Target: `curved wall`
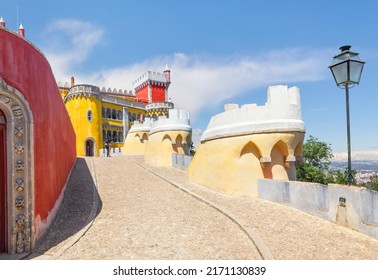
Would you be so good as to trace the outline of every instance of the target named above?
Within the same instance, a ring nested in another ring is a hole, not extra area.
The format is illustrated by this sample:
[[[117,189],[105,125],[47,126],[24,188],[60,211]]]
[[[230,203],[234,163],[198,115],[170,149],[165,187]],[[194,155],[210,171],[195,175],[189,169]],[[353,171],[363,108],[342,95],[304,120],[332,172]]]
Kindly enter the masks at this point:
[[[60,200],[61,195],[76,158],[75,141],[75,135],[68,115],[64,105],[49,63],[42,53],[26,40],[7,30],[0,28],[0,77],[9,85],[21,92],[29,105],[33,118],[34,132],[32,136],[34,141],[34,238],[37,239],[46,230],[54,215]]]

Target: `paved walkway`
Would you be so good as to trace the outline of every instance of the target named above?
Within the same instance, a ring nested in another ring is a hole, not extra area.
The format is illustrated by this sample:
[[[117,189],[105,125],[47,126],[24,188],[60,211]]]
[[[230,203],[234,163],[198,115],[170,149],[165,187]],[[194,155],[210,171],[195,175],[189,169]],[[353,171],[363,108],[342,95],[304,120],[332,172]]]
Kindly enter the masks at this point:
[[[45,240],[28,259],[296,259],[378,259],[378,241],[362,234],[288,207],[259,199],[231,197],[208,189],[187,180],[185,172],[172,168],[157,168],[146,165],[141,156],[120,156],[109,158],[79,158],[69,182],[61,210]]]

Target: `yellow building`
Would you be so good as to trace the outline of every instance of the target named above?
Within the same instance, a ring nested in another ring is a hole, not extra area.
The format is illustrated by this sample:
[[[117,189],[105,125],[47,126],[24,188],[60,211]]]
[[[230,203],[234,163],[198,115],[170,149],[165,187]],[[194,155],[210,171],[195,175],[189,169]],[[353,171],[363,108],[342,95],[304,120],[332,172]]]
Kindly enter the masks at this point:
[[[60,93],[72,122],[76,134],[77,156],[106,156],[105,141],[110,141],[111,154],[120,154],[124,153],[125,140],[129,130],[134,122],[143,123],[147,116],[155,120],[159,117],[164,116],[168,116],[168,110],[175,107],[168,97],[168,90],[170,83],[170,71],[167,65],[162,73],[148,71],[133,82],[133,91],[125,91],[103,87],[101,90],[97,86],[86,84],[75,85],[74,77],[71,77],[70,85],[67,83],[58,85]]]
[[[105,156],[105,141],[110,140],[111,154],[121,154],[124,147],[124,140],[128,132],[134,121],[144,119],[146,112],[145,108],[146,104],[128,100],[131,99],[131,95],[124,93],[124,98],[116,97],[114,92],[100,90],[99,87],[91,85],[74,85],[69,88],[65,87],[60,87],[61,94],[75,131],[76,135],[77,156]],[[122,95],[118,91],[117,95]]]
[[[268,87],[268,101],[263,107],[255,104],[245,104],[240,107],[236,104],[225,104],[225,112],[212,117],[206,131],[202,134],[201,142],[187,171],[189,179],[202,185],[230,194],[241,196],[245,195],[256,197],[258,193],[257,186],[257,179],[264,178],[283,180],[296,180],[296,172],[295,165],[301,163],[302,148],[305,131],[305,126],[301,118],[300,93],[297,87],[290,88],[281,85]]]

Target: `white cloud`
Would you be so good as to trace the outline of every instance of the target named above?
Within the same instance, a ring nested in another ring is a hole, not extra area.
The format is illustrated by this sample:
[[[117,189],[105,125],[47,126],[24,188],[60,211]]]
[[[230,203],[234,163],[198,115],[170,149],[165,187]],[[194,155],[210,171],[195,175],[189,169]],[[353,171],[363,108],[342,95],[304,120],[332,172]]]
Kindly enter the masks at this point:
[[[377,148],[372,150],[356,151],[352,151],[351,156],[352,161],[361,160],[378,160],[378,152]],[[337,153],[334,153],[334,158],[333,156],[332,161],[336,161],[334,162],[341,161],[347,161],[348,154],[346,153],[348,152],[341,152]]]
[[[63,20],[57,20],[50,24],[49,28],[46,31],[44,37],[47,38],[45,55],[48,59],[57,80],[68,80],[71,69],[87,60],[89,55],[95,46],[98,45],[101,40],[104,33],[103,29],[90,23],[73,19],[65,19]]]
[[[190,111],[194,121],[200,112],[207,109],[209,105],[216,105],[221,103],[225,100],[239,95],[250,90],[275,84],[285,84],[289,83],[320,80],[328,76],[327,70],[324,66],[329,62],[330,50],[293,49],[277,50],[254,54],[248,57],[233,54],[228,56],[217,57],[193,54],[177,53],[167,56],[154,57],[129,65],[122,65],[116,68],[102,69],[95,69],[90,73],[81,73],[77,71],[72,71],[75,66],[85,63],[94,47],[99,44],[104,32],[102,29],[89,23],[76,20],[61,20],[53,23],[49,29],[48,34],[58,34],[63,37],[59,40],[53,36],[49,41],[50,47],[47,52],[47,56],[51,64],[57,80],[63,82],[68,81],[71,72],[76,72],[76,82],[85,83],[91,83],[101,87],[132,90],[132,81],[136,79],[146,71],[163,71],[166,62],[170,66],[172,81],[169,91],[170,96],[175,104],[176,108],[184,108]]]

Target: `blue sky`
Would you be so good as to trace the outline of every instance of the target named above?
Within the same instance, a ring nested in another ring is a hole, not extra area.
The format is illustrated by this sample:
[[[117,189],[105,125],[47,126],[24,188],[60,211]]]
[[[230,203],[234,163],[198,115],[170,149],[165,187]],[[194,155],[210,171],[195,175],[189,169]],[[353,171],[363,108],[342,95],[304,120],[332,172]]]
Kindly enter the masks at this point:
[[[177,107],[191,110],[194,135],[198,138],[207,125],[212,115],[222,112],[225,102],[265,104],[266,100],[266,90],[269,85],[284,84],[300,87],[302,103],[302,115],[307,131],[306,135],[312,135],[330,144],[335,154],[342,157],[346,149],[345,91],[336,87],[328,67],[333,56],[339,53],[339,47],[348,44],[367,62],[360,84],[350,91],[352,149],[355,154],[354,158],[378,156],[378,92],[374,83],[377,78],[378,68],[377,1],[325,1],[232,0],[228,1],[204,0],[178,1],[171,0],[149,1],[126,0],[90,1],[62,1],[14,0],[1,3],[0,14],[6,21],[9,29],[17,29],[17,22],[24,25],[27,39],[36,45],[48,58],[58,81],[66,82],[73,75],[78,83],[90,83],[103,87],[131,89],[132,81],[148,70],[163,71],[166,62],[170,67],[172,79],[170,96]]]

